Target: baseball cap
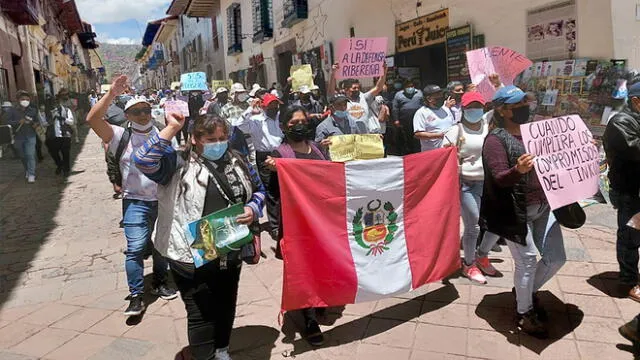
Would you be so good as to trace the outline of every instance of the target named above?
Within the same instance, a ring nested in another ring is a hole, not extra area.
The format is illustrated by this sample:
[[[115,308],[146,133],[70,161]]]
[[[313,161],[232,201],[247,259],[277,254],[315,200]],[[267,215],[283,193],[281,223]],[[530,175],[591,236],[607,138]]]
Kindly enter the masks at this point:
[[[495,106],[499,106],[505,104],[512,104],[519,103],[527,95],[522,90],[514,85],[509,85],[499,89],[495,94],[492,101]]]
[[[319,86],[314,84],[315,85],[311,86],[310,90],[312,91],[314,90],[318,90],[320,89]]]
[[[229,92],[228,91],[225,87],[221,87],[217,89],[215,93],[218,94],[225,92]]]
[[[640,97],[640,81],[632,85],[628,88],[628,96],[631,97]]]
[[[436,93],[443,92],[443,90],[437,85],[431,84],[433,85],[427,85],[423,90],[423,94],[426,95],[431,95]]]
[[[233,94],[242,92],[246,92],[246,90],[242,83],[233,83],[230,89],[230,93]]]
[[[151,104],[148,102],[143,98],[133,98],[128,101],[127,102],[124,109],[125,112],[130,108],[135,105],[143,103],[149,105],[151,108]]]
[[[262,89],[262,87],[258,84],[253,84],[251,91],[250,90],[249,94],[251,97],[255,97],[257,91]]]
[[[300,86],[299,91],[302,94],[308,94],[312,91],[311,90],[308,85],[302,85],[304,86]]]
[[[345,102],[349,101],[348,97],[342,94],[336,94],[330,99],[330,103],[333,104],[337,102],[345,101]]]
[[[271,102],[276,101],[280,103],[281,104],[283,104],[278,97],[270,93],[266,93],[268,94],[265,94],[262,100],[264,106],[268,106]]]
[[[484,106],[486,102],[483,97],[480,93],[476,91],[471,91],[473,92],[468,92],[464,93],[461,99],[461,103],[463,107],[467,107],[470,103],[474,102],[478,102]]]

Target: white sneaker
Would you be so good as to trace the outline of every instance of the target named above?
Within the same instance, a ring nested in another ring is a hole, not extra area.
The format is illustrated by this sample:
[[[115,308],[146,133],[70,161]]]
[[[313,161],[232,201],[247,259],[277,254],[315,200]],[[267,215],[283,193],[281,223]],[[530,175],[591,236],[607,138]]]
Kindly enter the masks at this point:
[[[25,172],[25,179],[28,179],[29,177],[29,176],[28,172]]]
[[[27,182],[30,183],[35,183],[35,176],[31,175],[30,174],[27,178]]]
[[[222,349],[216,349],[215,358],[215,360],[232,360],[228,352],[228,348],[224,348]]]

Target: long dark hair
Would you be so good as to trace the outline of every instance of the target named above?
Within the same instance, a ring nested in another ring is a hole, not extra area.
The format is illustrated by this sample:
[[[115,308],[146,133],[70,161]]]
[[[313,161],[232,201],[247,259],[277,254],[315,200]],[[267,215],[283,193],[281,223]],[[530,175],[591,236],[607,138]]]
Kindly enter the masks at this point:
[[[307,110],[303,107],[299,105],[292,105],[287,108],[285,115],[280,117],[281,127],[286,135],[288,128],[288,122],[292,119],[294,114],[298,112],[302,112],[309,123],[309,115]],[[285,135],[285,137],[283,141],[288,143],[288,139]]]
[[[181,156],[185,162],[185,164],[181,172],[181,180],[183,179],[190,165],[191,158],[194,157],[193,149],[192,138],[199,138],[206,135],[213,134],[218,128],[222,128],[225,134],[229,135],[230,127],[226,120],[216,115],[210,114],[204,115],[197,117],[189,136],[186,140],[186,146]],[[188,183],[182,180],[181,181],[180,190],[180,194],[188,192],[189,187]],[[202,170],[202,166],[196,176],[197,180]],[[199,184],[205,186],[208,184]]]

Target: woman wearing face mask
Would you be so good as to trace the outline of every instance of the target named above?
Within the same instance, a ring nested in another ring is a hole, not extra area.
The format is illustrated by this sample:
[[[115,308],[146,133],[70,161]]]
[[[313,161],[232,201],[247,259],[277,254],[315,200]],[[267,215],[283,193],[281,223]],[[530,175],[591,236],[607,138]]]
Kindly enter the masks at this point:
[[[484,284],[488,281],[483,274],[490,276],[496,276],[498,272],[491,264],[487,255],[497,240],[494,236],[486,236],[476,251],[476,243],[481,229],[478,224],[484,177],[482,158],[482,149],[485,138],[488,133],[488,123],[483,120],[485,102],[481,94],[477,92],[469,92],[462,95],[461,102],[463,118],[461,122],[449,130],[445,135],[444,146],[456,146],[458,150],[458,155],[460,167],[460,183],[461,213],[464,226],[464,233],[462,237],[462,243],[464,254],[462,269],[463,275],[473,281]]]
[[[90,111],[87,117],[89,125],[108,147],[108,154],[119,167],[121,178],[112,180],[121,183],[123,198],[122,204],[124,232],[127,244],[125,267],[129,289],[129,305],[125,311],[125,316],[138,316],[145,310],[146,306],[143,301],[144,289],[144,256],[147,245],[150,241],[158,213],[157,185],[135,167],[132,158],[135,151],[143,145],[149,137],[156,136],[158,131],[152,124],[150,104],[141,98],[133,98],[127,102],[124,109],[125,115],[130,124],[129,129],[109,124],[104,117],[111,102],[126,89],[127,76],[120,76],[113,83],[109,91]],[[153,250],[153,293],[166,300],[174,299],[178,296],[175,291],[167,286],[167,261],[161,254]]]
[[[486,236],[500,236],[506,239],[515,263],[514,281],[517,306],[517,326],[524,332],[537,337],[547,337],[546,313],[539,303],[536,293],[562,266],[566,259],[561,229],[552,212],[533,168],[534,156],[526,153],[520,130],[520,125],[528,122],[530,111],[524,92],[515,86],[511,85],[499,89],[492,100],[495,107],[494,116],[497,126],[487,137],[483,149],[484,184],[480,215],[480,226],[488,232]],[[537,258],[537,248],[542,255],[539,262]]]
[[[309,134],[313,131],[309,125],[309,115],[303,107],[299,106],[292,106],[282,120],[284,129],[286,129],[284,141],[271,155],[267,160],[266,164],[273,173],[272,177],[271,190],[274,194],[280,207],[280,193],[277,178],[277,171],[275,158],[293,158],[311,160],[327,160],[328,158],[314,143],[308,140]],[[309,343],[314,346],[321,346],[324,342],[324,338],[317,320],[316,312],[323,312],[324,309],[308,308],[302,310],[305,323],[304,335]],[[278,218],[280,231],[279,230],[278,246],[276,250],[276,256],[281,259],[280,244],[283,235],[282,226],[282,219]]]
[[[440,148],[442,146],[445,133],[454,125],[454,117],[450,109],[444,105],[444,97],[443,90],[437,85],[428,85],[423,89],[424,99],[424,106],[419,109],[415,114],[413,118],[414,136],[420,140],[421,146],[421,151],[427,151]]]
[[[452,81],[447,84],[447,93],[449,97],[450,101],[449,100],[448,105],[452,112],[454,116],[454,121],[457,123],[462,120],[462,110],[461,99],[464,93],[464,85],[459,81]]]
[[[184,225],[237,203],[245,204],[244,213],[235,219],[239,223],[256,227],[265,198],[265,190],[254,168],[239,154],[229,149],[229,125],[226,120],[212,115],[200,116],[194,123],[189,142],[184,151],[176,151],[171,145],[171,140],[184,126],[185,120],[181,115],[169,113],[167,127],[149,139],[136,153],[133,159],[137,168],[158,184],[159,213],[155,246],[169,261],[172,273],[186,307],[188,324],[188,336],[192,358],[196,360],[204,359],[229,360],[228,347],[234,319],[241,266],[240,251],[233,251],[224,257],[216,259],[196,269],[184,230]]]

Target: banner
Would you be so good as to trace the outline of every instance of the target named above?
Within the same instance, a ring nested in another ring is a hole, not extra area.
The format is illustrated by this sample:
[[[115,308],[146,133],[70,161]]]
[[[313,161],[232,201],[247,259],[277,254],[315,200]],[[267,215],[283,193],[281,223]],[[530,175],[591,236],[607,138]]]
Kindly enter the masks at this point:
[[[460,267],[459,245],[460,205],[458,194],[459,189],[457,153],[454,147],[400,157],[342,163],[293,159],[276,159],[282,204],[283,238],[281,242],[284,264],[282,310],[291,310],[313,307],[341,306],[346,304],[376,300],[404,293],[448,276]]]
[[[498,46],[494,46],[470,51],[466,53],[469,71],[472,83],[477,85],[477,89],[487,101],[491,101],[496,91],[487,77],[493,74],[498,74],[501,82],[505,85],[512,85],[515,77],[532,65],[532,62],[523,55],[516,52],[510,49]]]
[[[331,161],[338,162],[344,162],[354,160],[362,160],[384,158],[384,148],[382,138],[377,134],[367,134],[365,135],[339,135],[330,137],[331,143],[329,150]]]
[[[593,135],[578,115],[569,115],[567,116],[533,122],[521,125],[522,138],[528,153],[535,155],[534,166],[538,178],[543,188],[548,201],[553,210],[561,207],[593,196],[598,190],[600,175],[600,155],[596,146],[592,143]]]
[[[306,64],[304,65],[295,65],[291,66],[290,71],[290,75],[292,78],[292,90],[295,92],[299,91],[302,86],[306,86],[310,88],[314,86],[313,77],[313,73],[312,68],[310,64]]]
[[[214,95],[217,89],[223,87],[229,90],[233,82],[229,79],[230,80],[212,80],[211,83],[211,91]]]
[[[181,91],[191,91],[196,90],[203,91],[208,90],[207,85],[206,73],[202,72],[195,72],[189,73],[181,74],[180,80],[181,86]]]
[[[190,116],[188,105],[189,104],[185,101],[179,100],[169,100],[164,103],[164,110],[165,114],[172,113],[176,113],[181,114],[186,117]]]
[[[339,64],[339,69],[336,76],[337,79],[356,78],[364,78],[379,77],[383,75],[386,56],[388,38],[345,38],[338,41],[337,52],[337,61]]]

